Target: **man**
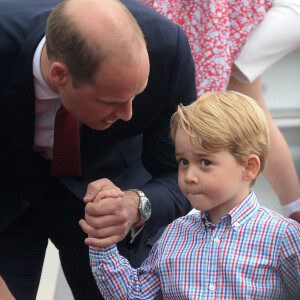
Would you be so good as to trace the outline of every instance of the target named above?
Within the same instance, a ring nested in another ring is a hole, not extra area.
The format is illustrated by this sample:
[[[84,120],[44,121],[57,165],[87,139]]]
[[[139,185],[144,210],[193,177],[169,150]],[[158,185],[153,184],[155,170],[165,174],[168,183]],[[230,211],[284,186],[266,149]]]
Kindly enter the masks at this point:
[[[177,217],[188,212],[190,207],[177,185],[177,167],[174,157],[174,148],[169,136],[169,119],[179,103],[187,104],[196,99],[194,65],[186,37],[182,29],[143,5],[133,0],[124,0],[124,7],[118,0],[71,0],[64,2],[54,10],[60,1],[11,0],[0,2],[0,101],[3,106],[0,114],[0,166],[1,170],[0,223],[0,273],[16,299],[35,299],[47,244],[49,237],[59,250],[62,267],[75,299],[101,299],[89,266],[88,247],[84,245],[85,234],[77,223],[84,217],[84,199],[88,201],[102,201],[101,211],[92,209],[91,215],[101,232],[96,232],[97,237],[108,238],[129,233],[124,242],[118,244],[119,249],[136,267],[141,263],[158,237],[157,231]],[[80,122],[81,169],[75,174],[57,176],[52,174],[70,174],[65,172],[57,173],[52,165],[55,116],[61,105]],[[125,192],[120,204],[109,198],[99,199],[99,192],[108,186],[113,186]],[[149,201],[151,205],[151,217],[149,218]],[[136,235],[131,240],[131,232]]]

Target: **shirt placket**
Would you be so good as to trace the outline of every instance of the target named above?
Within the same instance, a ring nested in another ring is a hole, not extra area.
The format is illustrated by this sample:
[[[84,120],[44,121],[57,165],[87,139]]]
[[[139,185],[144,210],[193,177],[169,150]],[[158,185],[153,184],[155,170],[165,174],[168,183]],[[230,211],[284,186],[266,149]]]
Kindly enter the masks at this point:
[[[211,249],[210,253],[209,268],[210,266],[209,275],[209,280],[207,288],[207,295],[208,295],[207,299],[217,299],[217,295],[218,295],[217,291],[218,285],[217,287],[218,273],[218,256],[219,248],[221,245],[221,236],[222,236],[224,232],[224,228],[225,224],[222,222],[215,226],[211,226],[208,230],[210,233],[211,238],[210,241],[210,249]]]

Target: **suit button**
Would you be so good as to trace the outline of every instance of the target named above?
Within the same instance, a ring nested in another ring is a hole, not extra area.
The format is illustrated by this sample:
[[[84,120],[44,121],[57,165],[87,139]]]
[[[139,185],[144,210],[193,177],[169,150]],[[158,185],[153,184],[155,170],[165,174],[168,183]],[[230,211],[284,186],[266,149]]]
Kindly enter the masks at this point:
[[[144,246],[148,246],[151,239],[154,238],[154,237],[157,233],[157,231],[155,232],[149,236],[144,244]]]
[[[23,208],[24,207],[28,207],[30,205],[30,201],[28,200],[24,200],[22,203]]]

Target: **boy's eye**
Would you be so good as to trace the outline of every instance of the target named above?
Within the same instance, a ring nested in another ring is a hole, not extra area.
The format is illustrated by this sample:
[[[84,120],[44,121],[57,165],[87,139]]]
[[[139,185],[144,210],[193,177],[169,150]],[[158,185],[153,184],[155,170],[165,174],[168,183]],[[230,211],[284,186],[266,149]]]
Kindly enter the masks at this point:
[[[205,167],[209,166],[210,164],[211,166],[211,162],[209,160],[203,159],[201,161],[201,165]]]
[[[189,164],[188,160],[184,159],[179,159],[178,162],[179,165],[185,166]]]

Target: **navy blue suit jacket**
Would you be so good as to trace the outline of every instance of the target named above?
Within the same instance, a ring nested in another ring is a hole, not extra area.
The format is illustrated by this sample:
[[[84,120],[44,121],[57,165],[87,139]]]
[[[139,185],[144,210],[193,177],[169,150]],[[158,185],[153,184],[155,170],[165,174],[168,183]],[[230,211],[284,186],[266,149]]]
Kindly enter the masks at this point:
[[[119,121],[105,131],[98,131],[82,126],[81,142],[83,177],[60,177],[61,182],[73,193],[82,199],[89,182],[105,177],[109,179],[122,189],[138,188],[144,191],[151,201],[152,207],[152,214],[144,229],[142,234],[132,247],[137,266],[147,254],[144,247],[151,246],[158,236],[153,239],[157,230],[189,211],[190,205],[179,189],[177,183],[177,164],[174,157],[174,148],[169,136],[169,124],[170,118],[180,102],[186,104],[196,99],[194,65],[186,36],[181,28],[142,4],[134,0],[123,0],[125,4],[136,18],[144,33],[147,42],[150,61],[150,73],[148,85],[144,92],[136,97],[133,103],[133,117],[129,122]],[[37,46],[44,34],[47,18],[51,10],[61,1],[53,0],[9,0],[0,2],[0,144],[0,230],[6,227],[20,215],[30,203],[34,201],[48,188],[51,181],[49,174],[50,162],[41,158],[33,152],[35,100],[32,70],[32,59]],[[130,254],[125,248],[121,251],[129,258]]]

